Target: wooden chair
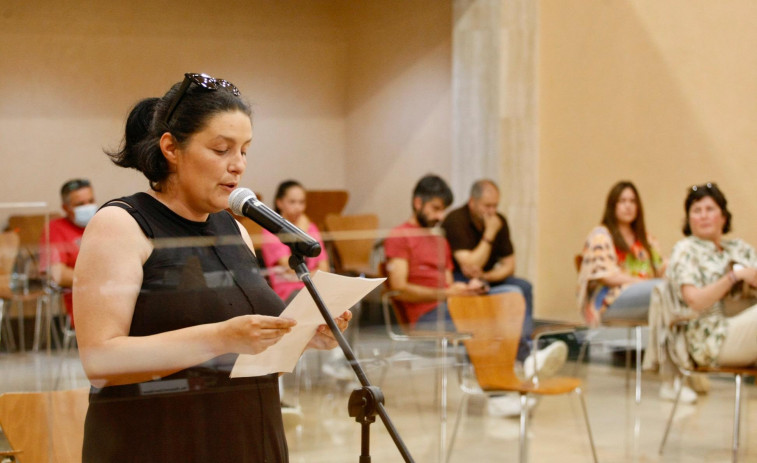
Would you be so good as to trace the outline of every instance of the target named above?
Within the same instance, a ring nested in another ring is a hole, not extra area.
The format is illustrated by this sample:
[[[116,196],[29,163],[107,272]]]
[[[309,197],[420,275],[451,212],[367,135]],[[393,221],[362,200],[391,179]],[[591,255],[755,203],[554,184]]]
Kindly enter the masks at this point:
[[[39,245],[45,229],[49,222],[62,216],[60,213],[54,212],[55,213],[24,215],[13,215],[8,218],[8,230],[17,231],[20,238],[20,245],[30,250],[35,250]]]
[[[470,395],[474,394],[499,395],[510,392],[520,393],[521,403],[520,426],[520,462],[527,462],[528,405],[527,400],[529,395],[554,395],[575,392],[579,397],[589,437],[593,458],[596,463],[597,458],[585,402],[582,393],[582,383],[580,379],[569,377],[533,378],[529,380],[521,380],[516,374],[514,367],[525,314],[525,301],[520,293],[502,293],[493,295],[475,296],[457,296],[448,298],[448,307],[453,320],[458,330],[471,333],[473,338],[463,341],[474,371],[478,387],[469,387],[461,376],[460,386],[463,392],[449,448],[448,457],[453,447],[460,421]],[[462,366],[459,371],[465,372]]]
[[[635,401],[638,405],[641,400],[642,368],[642,352],[643,346],[642,329],[648,325],[648,320],[614,318],[601,321],[601,326],[609,328],[626,328],[627,332],[627,339],[630,343],[632,331],[634,334],[634,340],[636,365],[635,372]],[[631,351],[626,349],[625,359],[626,375],[626,388],[630,387],[631,357]],[[587,339],[581,346],[576,364],[576,368],[582,363],[589,343]],[[577,272],[580,272],[583,259],[582,253],[574,255],[574,262]]]
[[[6,303],[17,308],[19,339],[19,350],[25,350],[24,303],[31,301],[36,302],[36,319],[34,348],[38,350],[40,326],[42,322],[42,306],[46,301],[46,292],[44,288],[30,289],[27,274],[21,274],[22,278],[14,281],[12,273],[20,247],[20,237],[15,231],[8,232],[0,233],[0,333],[6,331],[6,346],[11,350],[15,349],[15,343],[8,319],[8,313],[6,309]]]
[[[738,461],[742,385],[744,377],[757,377],[757,367],[753,366],[749,367],[708,367],[696,366],[693,368],[688,368],[675,360],[679,357],[673,351],[673,343],[665,341],[665,347],[668,352],[668,356],[673,364],[681,375],[688,379],[695,374],[701,374],[727,376],[733,375],[735,380],[735,396],[732,447],[732,460],[734,463]],[[671,411],[659,449],[659,454],[662,455],[677,408],[685,381],[679,381],[676,397]],[[671,331],[684,328],[688,320],[680,320],[671,324]]]
[[[375,246],[379,221],[377,214],[347,215],[331,214],[325,217],[325,229],[329,232],[327,236],[334,247],[333,261],[336,273],[377,277],[378,271],[372,264],[371,259]]]
[[[22,463],[40,463],[57,462],[64,463],[81,461],[84,429],[84,421],[88,404],[88,388],[73,390],[46,392],[7,393],[0,395],[0,426],[12,449],[10,452]]]
[[[345,190],[307,190],[307,203],[305,213],[316,225],[321,230],[325,230],[325,219],[328,214],[341,214],[345,207],[349,198],[349,193]]]

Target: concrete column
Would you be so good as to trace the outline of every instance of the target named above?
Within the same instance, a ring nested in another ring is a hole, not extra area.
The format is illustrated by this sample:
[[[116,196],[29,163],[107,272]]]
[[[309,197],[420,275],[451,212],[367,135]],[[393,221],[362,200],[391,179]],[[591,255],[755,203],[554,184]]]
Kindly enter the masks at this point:
[[[532,280],[536,277],[538,149],[536,83],[538,13],[537,2],[530,0],[454,0],[453,15],[453,119],[452,186],[458,198],[457,204],[466,198],[472,182],[482,177],[490,178],[499,184],[502,193],[500,209],[508,217],[513,242],[516,250],[517,274]]]

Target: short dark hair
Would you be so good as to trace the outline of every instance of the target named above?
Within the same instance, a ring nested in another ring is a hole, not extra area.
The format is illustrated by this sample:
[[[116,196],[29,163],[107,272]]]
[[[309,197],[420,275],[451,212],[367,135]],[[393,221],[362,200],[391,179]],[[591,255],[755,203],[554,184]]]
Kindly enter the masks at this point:
[[[436,175],[430,174],[420,179],[413,190],[413,198],[420,197],[424,204],[429,201],[435,198],[440,198],[443,202],[445,207],[449,207],[453,201],[453,194],[447,183],[440,177]]]
[[[727,206],[727,201],[724,195],[715,183],[710,182],[700,185],[695,185],[689,188],[687,196],[684,203],[686,216],[684,225],[682,231],[685,236],[690,236],[692,232],[689,221],[689,214],[691,206],[695,203],[707,197],[711,197],[721,210],[725,218],[722,233],[727,233],[731,231],[731,225],[732,215]]]
[[[281,212],[276,203],[280,199],[284,198],[289,189],[294,187],[304,188],[298,181],[294,180],[287,180],[280,183],[277,188],[274,200],[274,211],[280,214]]]
[[[223,88],[211,91],[197,85],[189,85],[179,103],[175,105],[170,121],[165,121],[169,107],[176,98],[182,82],[176,82],[162,98],[146,98],[137,103],[132,109],[127,119],[124,138],[118,152],[105,152],[117,166],[137,169],[147,177],[153,190],[160,191],[160,184],[169,176],[169,168],[160,148],[160,138],[166,132],[170,133],[179,145],[183,146],[192,135],[204,129],[210,118],[222,112],[239,111],[251,117],[251,108],[241,97]]]
[[[67,203],[69,195],[73,192],[82,188],[91,187],[91,182],[87,179],[80,178],[76,179],[72,179],[65,182],[62,186],[60,192],[61,199],[63,203]]]

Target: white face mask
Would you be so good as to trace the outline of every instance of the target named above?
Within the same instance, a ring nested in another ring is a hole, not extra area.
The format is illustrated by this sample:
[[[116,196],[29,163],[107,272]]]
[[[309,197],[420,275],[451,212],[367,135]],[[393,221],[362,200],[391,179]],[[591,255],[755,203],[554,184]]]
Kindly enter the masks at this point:
[[[74,208],[74,223],[80,227],[84,228],[95,214],[99,207],[95,204],[86,204]]]

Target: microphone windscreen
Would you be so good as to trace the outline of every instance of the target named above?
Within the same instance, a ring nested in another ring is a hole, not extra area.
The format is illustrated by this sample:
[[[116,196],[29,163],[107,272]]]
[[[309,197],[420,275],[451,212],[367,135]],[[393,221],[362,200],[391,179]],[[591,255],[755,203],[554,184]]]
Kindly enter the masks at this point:
[[[236,188],[230,195],[228,201],[229,207],[233,213],[239,216],[244,216],[243,207],[245,203],[249,200],[256,200],[257,198],[253,191],[247,188]]]

